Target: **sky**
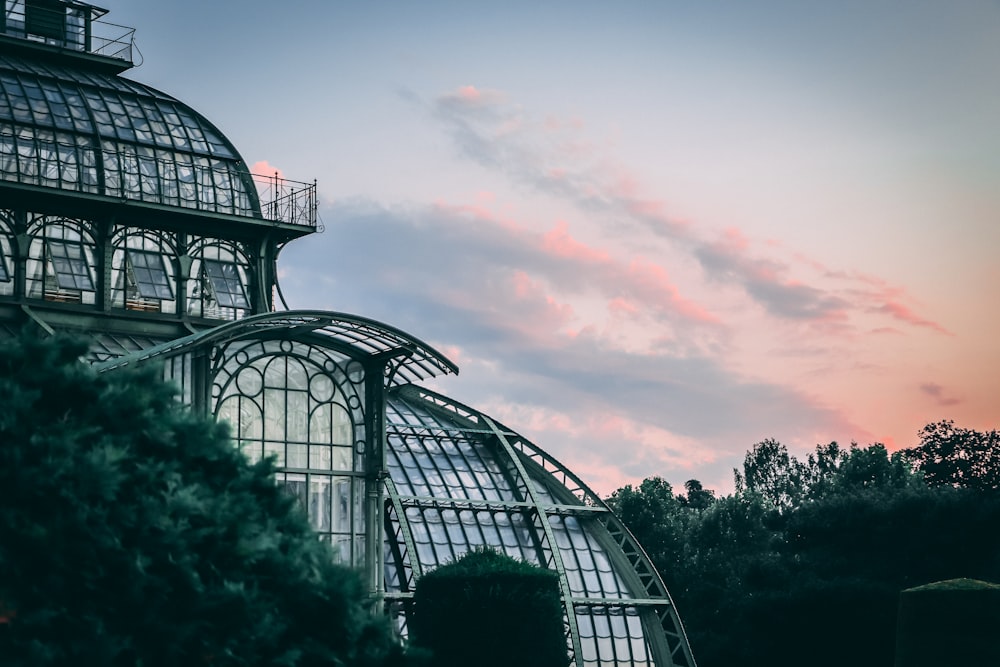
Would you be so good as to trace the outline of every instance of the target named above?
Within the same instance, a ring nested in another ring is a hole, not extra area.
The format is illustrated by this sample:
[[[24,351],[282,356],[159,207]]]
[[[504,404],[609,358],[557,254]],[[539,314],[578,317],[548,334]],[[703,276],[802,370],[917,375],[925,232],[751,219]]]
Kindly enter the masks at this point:
[[[142,64],[125,75],[171,94],[203,113],[233,141],[249,165],[318,184],[323,232],[291,243],[279,257],[280,282],[290,307],[348,312],[387,322],[432,345],[459,365],[461,374],[432,380],[430,387],[491,415],[553,455],[602,495],[657,474],[678,488],[691,478],[723,493],[733,490],[732,472],[755,442],[774,437],[800,457],[820,443],[883,443],[891,450],[915,445],[922,426],[945,418],[982,431],[1000,427],[1000,83],[1000,1],[693,2],[680,0],[448,2],[108,0],[109,21],[134,27]]]

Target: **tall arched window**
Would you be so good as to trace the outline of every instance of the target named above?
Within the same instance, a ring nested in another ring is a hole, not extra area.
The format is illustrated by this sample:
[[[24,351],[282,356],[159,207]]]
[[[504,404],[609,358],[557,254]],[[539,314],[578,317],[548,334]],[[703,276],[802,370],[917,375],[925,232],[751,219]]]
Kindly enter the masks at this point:
[[[215,319],[233,320],[240,319],[252,311],[249,277],[251,273],[247,255],[235,243],[214,239],[200,239],[192,243],[189,253],[192,259],[190,273],[187,283],[187,310],[190,315]]]
[[[31,238],[26,273],[27,297],[59,302],[95,304],[98,286],[96,271],[96,245],[93,232],[89,222],[38,215],[31,215],[28,231]]]
[[[119,227],[115,230],[112,240],[112,305],[117,308],[150,312],[175,313],[177,309],[177,250],[173,234],[130,228]]]
[[[364,375],[359,364],[323,349],[286,340],[230,344],[216,360],[214,391],[217,418],[230,422],[237,445],[252,460],[273,456],[278,468],[277,480],[305,507],[313,526],[322,539],[330,541],[341,562],[360,566],[364,561],[364,478],[365,432],[363,408]]]

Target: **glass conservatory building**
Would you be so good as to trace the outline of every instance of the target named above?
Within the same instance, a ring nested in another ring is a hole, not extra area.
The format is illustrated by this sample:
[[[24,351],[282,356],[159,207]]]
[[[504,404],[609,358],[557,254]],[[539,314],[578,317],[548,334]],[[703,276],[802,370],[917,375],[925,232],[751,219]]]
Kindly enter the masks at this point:
[[[564,466],[508,426],[421,386],[427,378],[457,372],[457,366],[421,340],[389,325],[346,313],[277,310],[277,257],[284,244],[317,231],[316,185],[251,174],[237,150],[211,122],[176,98],[121,76],[132,66],[132,30],[102,21],[106,11],[74,0],[6,0],[0,24],[0,338],[32,325],[42,332],[81,331],[91,339],[90,360],[102,372],[153,362],[181,389],[181,399],[193,409],[230,422],[236,445],[252,460],[273,455],[279,467],[278,482],[300,500],[320,538],[330,543],[338,560],[363,570],[372,596],[406,634],[406,616],[416,582],[426,572],[483,544],[558,572],[564,605],[568,649],[575,665],[695,666],[694,660],[668,592],[640,546],[596,494]]]

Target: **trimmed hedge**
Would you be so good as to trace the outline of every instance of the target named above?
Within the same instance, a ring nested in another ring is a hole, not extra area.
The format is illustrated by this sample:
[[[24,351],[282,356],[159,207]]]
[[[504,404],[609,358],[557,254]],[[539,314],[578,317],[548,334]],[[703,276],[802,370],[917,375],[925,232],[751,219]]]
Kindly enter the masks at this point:
[[[994,667],[1000,664],[1000,641],[996,638],[1000,626],[1000,585],[969,579],[952,579],[905,590],[900,593],[895,667],[939,667],[943,665],[960,665],[964,667]]]
[[[556,573],[485,548],[470,552],[456,562],[441,567],[424,575],[416,586],[413,609],[408,623],[412,645],[432,653],[432,667],[514,667],[564,667],[569,663],[558,577]]]

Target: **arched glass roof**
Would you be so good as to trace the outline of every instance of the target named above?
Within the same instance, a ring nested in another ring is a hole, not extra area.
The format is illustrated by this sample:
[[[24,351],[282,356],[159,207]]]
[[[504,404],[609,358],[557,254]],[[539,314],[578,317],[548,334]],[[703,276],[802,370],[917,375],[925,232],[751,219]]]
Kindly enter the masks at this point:
[[[459,372],[457,366],[429,345],[394,327],[357,315],[323,311],[290,311],[266,313],[249,317],[181,338],[128,355],[106,361],[98,366],[99,370],[104,371],[157,358],[168,358],[192,349],[208,345],[219,345],[241,339],[294,337],[338,350],[354,357],[379,357],[392,362],[386,367],[391,374],[385,380],[390,384],[413,382],[440,375]]]
[[[292,311],[251,317],[96,365],[101,372],[157,360],[164,364],[164,375],[179,384],[183,401],[230,422],[235,442],[245,451],[276,453],[279,481],[307,504],[310,520],[320,527],[340,526],[335,517],[344,517],[343,534],[328,531],[347,561],[359,566],[363,555],[366,574],[385,598],[387,608],[404,632],[415,585],[423,574],[483,545],[558,572],[572,666],[579,667],[621,666],[696,667],[684,631],[667,589],[642,549],[605,503],[568,469],[518,433],[480,412],[410,382],[458,370],[426,344],[392,327],[357,316],[316,311]],[[378,390],[350,369],[351,360],[385,361],[385,371]],[[325,414],[324,400],[354,409],[343,413],[344,434],[314,416]],[[331,465],[321,455],[328,448],[351,453],[342,465]],[[347,398],[322,387],[326,374]],[[213,362],[195,369],[197,355]]]
[[[221,213],[260,217],[260,203],[250,174],[234,146],[207,119],[174,98],[152,88],[115,75],[0,55],[0,179],[22,183]]]
[[[387,410],[387,496],[385,578],[386,598],[399,606],[401,623],[416,581],[425,572],[456,559],[472,549],[485,545],[559,572],[569,639],[576,667],[607,665],[695,665],[684,632],[667,590],[640,547],[608,507],[571,472],[520,435],[479,412],[411,384],[389,392]]]

